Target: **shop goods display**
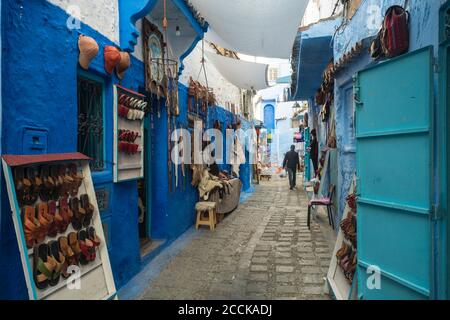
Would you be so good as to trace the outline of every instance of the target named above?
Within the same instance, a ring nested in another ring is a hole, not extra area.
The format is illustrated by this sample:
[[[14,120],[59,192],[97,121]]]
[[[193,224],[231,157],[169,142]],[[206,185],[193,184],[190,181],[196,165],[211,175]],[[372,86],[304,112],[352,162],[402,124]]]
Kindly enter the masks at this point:
[[[82,68],[86,70],[88,70],[91,62],[97,55],[99,51],[99,46],[96,41],[92,38],[87,36],[81,35],[80,35],[78,40],[79,54],[79,63]]]
[[[357,283],[356,279],[358,262],[357,241],[357,193],[356,178],[354,177],[346,200],[346,204],[340,226],[338,236],[331,261],[327,276],[327,282],[333,294],[337,300],[351,300],[357,298]]]
[[[215,95],[213,89],[203,86],[201,83],[190,78],[188,92],[188,111],[191,112],[197,113],[201,112],[204,113],[207,111],[207,107],[213,106],[217,104]]]
[[[7,183],[9,197],[26,280],[30,299],[92,299],[111,298],[116,294],[101,222],[89,167],[89,158],[79,153],[69,154],[26,156],[3,156],[3,166]],[[73,275],[80,278],[82,290],[69,290],[67,285]],[[93,297],[89,287],[91,286],[102,288]],[[82,280],[89,277],[89,282]]]
[[[113,46],[105,46],[104,49],[104,54],[105,66],[104,64],[105,69],[108,74],[112,74],[114,70],[119,64],[121,61],[121,54],[118,48],[117,48]]]
[[[143,121],[148,104],[144,95],[135,92],[115,84],[114,89],[114,182],[143,178],[144,162],[144,156],[143,152],[144,140],[144,121]]]
[[[385,15],[381,28],[374,40],[372,42],[369,51],[373,60],[378,60],[388,58],[392,58],[408,52],[409,46],[410,13],[401,6],[396,5],[388,8]]]
[[[119,63],[116,68],[116,74],[119,79],[123,79],[126,71],[130,66],[131,64],[130,56],[128,52],[122,51],[121,53],[120,51],[121,59]]]

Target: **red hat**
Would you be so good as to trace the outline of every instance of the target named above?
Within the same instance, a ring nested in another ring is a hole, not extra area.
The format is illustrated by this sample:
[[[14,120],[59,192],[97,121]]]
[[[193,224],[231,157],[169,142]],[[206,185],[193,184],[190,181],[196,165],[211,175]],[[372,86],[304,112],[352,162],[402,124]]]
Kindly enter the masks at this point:
[[[121,56],[120,52],[116,47],[112,46],[105,46],[104,51],[105,66],[105,70],[110,74],[112,74],[114,69],[119,64],[121,60]]]

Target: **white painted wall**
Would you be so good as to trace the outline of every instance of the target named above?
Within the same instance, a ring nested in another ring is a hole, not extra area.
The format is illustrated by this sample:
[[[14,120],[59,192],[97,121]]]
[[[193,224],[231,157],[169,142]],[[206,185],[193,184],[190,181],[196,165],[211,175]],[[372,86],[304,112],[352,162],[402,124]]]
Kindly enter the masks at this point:
[[[331,16],[338,0],[310,0],[305,13],[304,17],[302,21],[302,26],[306,26],[317,22],[321,19],[327,18]],[[336,14],[343,7],[339,4]]]
[[[213,88],[217,101],[220,106],[225,107],[227,103],[234,103],[240,110],[241,102],[240,89],[225,79],[222,75],[206,57],[206,75],[207,73],[209,87]],[[195,80],[199,79],[202,84],[205,84],[205,76],[202,70],[200,74],[200,77],[198,77],[201,67],[202,51],[202,42],[200,41],[192,52],[184,61],[185,69],[180,79],[181,83],[188,85],[190,75]],[[208,44],[205,42],[205,50],[210,50]]]
[[[118,0],[46,0],[49,2],[60,7],[69,13],[78,11],[80,20],[94,29],[98,31],[115,43],[119,45],[119,17]]]

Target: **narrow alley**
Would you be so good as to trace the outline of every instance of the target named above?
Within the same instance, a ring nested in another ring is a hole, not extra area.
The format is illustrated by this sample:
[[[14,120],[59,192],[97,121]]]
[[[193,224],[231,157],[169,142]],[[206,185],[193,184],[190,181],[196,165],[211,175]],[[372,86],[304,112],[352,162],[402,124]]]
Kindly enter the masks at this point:
[[[353,300],[450,300],[450,93],[450,0],[33,0],[0,0],[0,159],[0,275],[0,300],[139,300],[147,305],[166,305],[167,315],[200,316],[215,305],[238,307],[232,315],[251,315],[247,306],[272,308],[292,313],[280,305],[295,305],[298,300],[346,301]]]
[[[317,214],[313,221],[311,231],[306,227],[307,197],[303,189],[289,192],[287,180],[278,178],[270,182],[264,182],[256,188],[255,192],[221,223],[214,231],[204,228],[197,231],[193,228],[171,246],[180,248],[176,251],[170,247],[147,266],[137,277],[141,282],[149,281],[149,285],[140,296],[141,299],[259,299],[329,299],[324,292],[326,276],[334,243],[333,235],[327,238],[327,234],[332,233],[325,215]],[[144,274],[162,264],[166,264],[160,273],[146,278]],[[135,286],[132,279],[131,286]]]

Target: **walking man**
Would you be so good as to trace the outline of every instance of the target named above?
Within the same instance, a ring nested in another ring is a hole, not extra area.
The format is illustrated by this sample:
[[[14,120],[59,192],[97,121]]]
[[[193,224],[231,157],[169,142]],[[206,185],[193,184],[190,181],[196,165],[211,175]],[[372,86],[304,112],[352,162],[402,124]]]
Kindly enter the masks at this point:
[[[295,147],[293,144],[290,151],[286,153],[283,163],[283,167],[288,173],[290,188],[290,190],[295,190],[296,186],[296,175],[297,169],[300,165],[299,156],[297,152],[295,151]]]

